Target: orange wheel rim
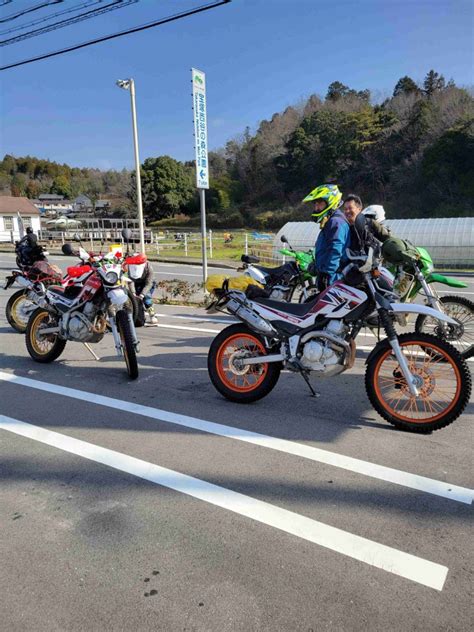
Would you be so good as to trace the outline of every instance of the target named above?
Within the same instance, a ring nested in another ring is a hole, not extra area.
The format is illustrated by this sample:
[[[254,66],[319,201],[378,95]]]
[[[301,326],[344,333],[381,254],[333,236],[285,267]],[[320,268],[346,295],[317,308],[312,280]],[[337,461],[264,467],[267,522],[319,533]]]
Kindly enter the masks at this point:
[[[401,420],[413,423],[432,423],[449,413],[458,401],[461,393],[461,376],[458,368],[448,353],[433,343],[411,341],[400,344],[411,373],[417,377],[419,396],[415,397],[410,392],[400,369],[398,362],[393,354],[392,349],[388,349],[378,361],[374,371],[374,388],[379,401],[389,414]]]
[[[217,353],[216,364],[218,375],[221,381],[226,387],[235,392],[243,393],[252,391],[262,384],[268,372],[268,363],[239,366],[239,360],[266,354],[266,350],[263,344],[255,337],[250,334],[235,334],[224,341],[219,348]]]

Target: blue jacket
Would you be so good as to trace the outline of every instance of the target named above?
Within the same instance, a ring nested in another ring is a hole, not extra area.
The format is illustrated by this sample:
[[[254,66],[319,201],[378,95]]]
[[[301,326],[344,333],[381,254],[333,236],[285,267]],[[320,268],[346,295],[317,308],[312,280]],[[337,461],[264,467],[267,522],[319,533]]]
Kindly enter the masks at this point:
[[[329,275],[329,284],[334,283],[340,276],[337,271],[345,264],[347,259],[346,254],[346,250],[350,245],[350,227],[344,215],[340,210],[336,210],[328,220],[320,232],[316,241],[315,250],[316,267],[318,271]]]

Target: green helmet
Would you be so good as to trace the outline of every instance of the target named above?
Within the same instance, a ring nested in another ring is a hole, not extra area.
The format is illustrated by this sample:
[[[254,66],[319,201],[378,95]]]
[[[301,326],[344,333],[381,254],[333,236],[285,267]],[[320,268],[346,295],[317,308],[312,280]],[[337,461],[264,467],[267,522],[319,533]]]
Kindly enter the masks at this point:
[[[319,200],[324,200],[327,204],[326,208],[320,212],[313,212],[312,216],[318,223],[330,210],[339,208],[342,198],[342,194],[337,185],[325,184],[317,187],[310,192],[303,200],[303,202],[309,202]]]

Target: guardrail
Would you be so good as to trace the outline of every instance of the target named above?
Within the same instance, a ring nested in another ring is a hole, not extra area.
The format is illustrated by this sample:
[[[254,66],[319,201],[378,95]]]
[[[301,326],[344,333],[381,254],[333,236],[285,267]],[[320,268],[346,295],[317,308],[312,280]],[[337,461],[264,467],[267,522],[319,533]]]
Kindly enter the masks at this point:
[[[267,234],[263,237],[255,236],[255,233],[243,232],[220,232],[209,230],[206,236],[206,247],[208,259],[229,259],[239,263],[242,254],[253,254],[259,256],[263,262],[270,263],[274,261],[272,250],[274,235]],[[200,232],[180,232],[176,231],[167,235],[153,233],[153,242],[148,246],[147,251],[164,257],[202,258],[202,237]]]

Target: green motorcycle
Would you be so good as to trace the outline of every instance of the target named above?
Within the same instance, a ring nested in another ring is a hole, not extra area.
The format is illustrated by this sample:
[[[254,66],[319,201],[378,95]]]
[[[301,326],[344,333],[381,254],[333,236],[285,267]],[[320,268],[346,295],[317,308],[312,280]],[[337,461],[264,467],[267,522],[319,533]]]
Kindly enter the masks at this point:
[[[285,236],[281,236],[281,241],[289,246],[286,248],[282,248],[279,252],[285,256],[292,257],[293,261],[284,261],[282,265],[270,268],[259,265],[259,258],[252,255],[241,255],[242,267],[245,274],[257,282],[263,287],[267,297],[276,300],[288,302],[297,301],[301,303],[312,298],[317,291],[314,278],[308,270],[309,266],[314,260],[313,251],[299,252],[292,248]]]
[[[467,288],[467,284],[455,278],[446,276],[435,272],[433,261],[428,251],[421,247],[416,247],[417,257],[406,258],[403,263],[398,265],[391,269],[395,277],[394,290],[399,294],[401,302],[412,302],[419,294],[424,300],[425,304],[449,316],[457,321],[457,325],[447,324],[433,317],[421,314],[417,316],[415,323],[415,332],[420,333],[427,333],[432,334],[447,341],[453,345],[466,360],[474,355],[474,303],[465,297],[453,295],[440,296],[432,284],[437,283],[456,288]]]
[[[295,259],[300,275],[300,283],[301,291],[298,298],[298,302],[302,303],[308,301],[318,293],[314,275],[309,270],[311,264],[314,264],[314,249],[305,251],[295,251],[289,243],[286,237],[283,234],[280,239],[284,243],[286,243],[289,247],[280,249],[279,252],[285,256],[283,257],[289,256]]]

